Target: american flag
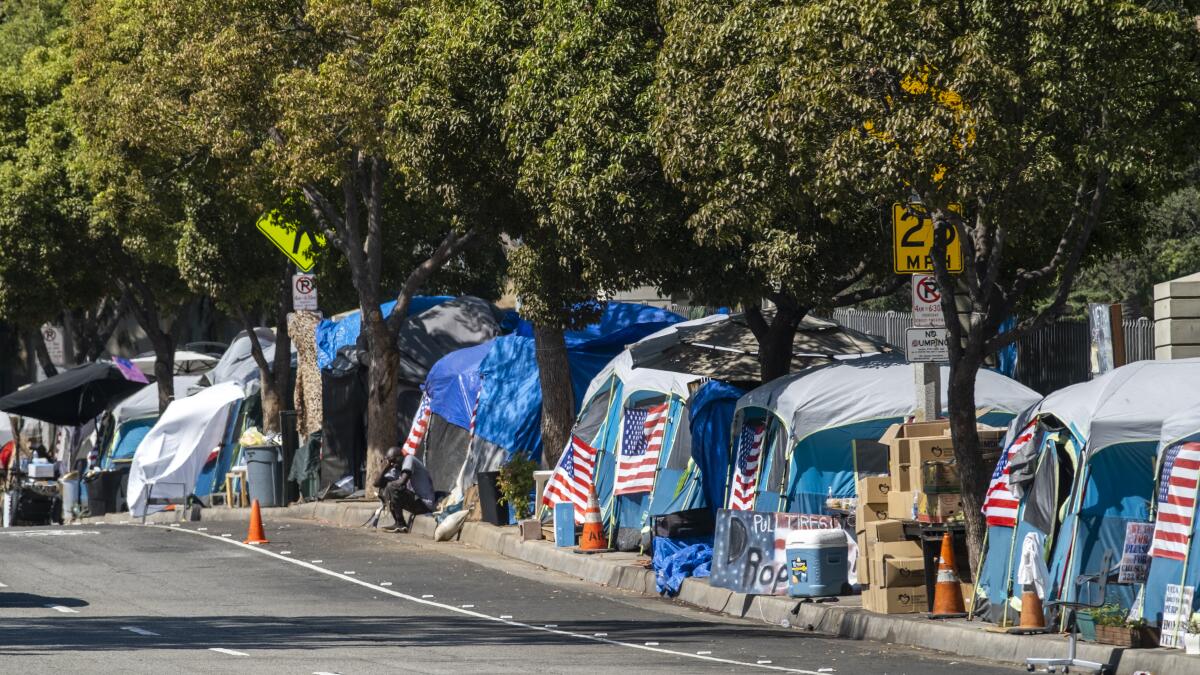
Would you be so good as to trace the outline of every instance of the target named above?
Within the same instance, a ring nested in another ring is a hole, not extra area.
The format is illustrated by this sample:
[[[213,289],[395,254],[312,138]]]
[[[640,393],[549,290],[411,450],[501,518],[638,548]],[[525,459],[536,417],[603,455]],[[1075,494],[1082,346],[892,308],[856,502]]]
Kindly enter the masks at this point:
[[[732,510],[753,510],[755,494],[762,454],[762,449],[766,428],[765,422],[744,423],[739,438],[736,461],[728,507]]]
[[[1033,442],[1036,435],[1037,421],[1035,420],[1027,425],[1010,444],[1006,452],[1002,453],[992,476],[983,507],[986,524],[997,526],[1016,527],[1019,499],[1012,493],[1009,483],[1012,456],[1023,451]]]
[[[573,435],[552,476],[544,489],[542,505],[552,509],[555,503],[573,503],[575,512],[575,521],[582,524],[590,493],[593,488],[597,450]]]
[[[1150,554],[1152,556],[1185,561],[1196,508],[1198,478],[1200,478],[1200,443],[1190,442],[1169,447],[1165,454],[1158,497],[1158,507]]]
[[[427,396],[423,394],[411,428],[402,450],[405,455],[415,455],[427,430],[431,413],[430,402]]]
[[[663,446],[666,425],[668,420],[669,402],[647,408],[625,410],[621,449],[618,456],[614,490],[615,495],[642,493],[652,491],[660,454]]]

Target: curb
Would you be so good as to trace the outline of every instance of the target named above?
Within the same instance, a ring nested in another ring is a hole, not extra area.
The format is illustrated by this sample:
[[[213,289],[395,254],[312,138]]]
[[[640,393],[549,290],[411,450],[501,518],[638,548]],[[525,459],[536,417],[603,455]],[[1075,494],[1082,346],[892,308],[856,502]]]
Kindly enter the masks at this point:
[[[708,585],[707,580],[688,578],[671,601],[725,615],[835,637],[904,645],[1021,666],[1026,657],[1056,657],[1066,655],[1066,638],[1054,635],[1014,635],[985,631],[982,623],[962,620],[932,621],[921,615],[884,615],[862,611],[858,596],[848,596],[846,604],[804,602],[780,596],[746,595]],[[466,522],[455,541],[601,585],[658,598],[654,572],[635,563],[643,557],[633,553],[577,554],[546,541],[523,541],[515,528],[503,528],[480,522]],[[1158,648],[1132,650],[1080,641],[1077,651],[1078,658],[1107,664],[1116,675],[1131,675],[1142,670],[1157,675],[1170,675],[1200,672],[1200,659],[1186,656],[1181,650]],[[378,508],[373,502],[313,502],[287,507],[263,507],[262,518],[308,519],[340,527],[360,528]],[[250,509],[217,507],[201,510],[201,519],[210,522],[248,521]],[[418,516],[413,523],[412,534],[432,540],[437,522],[430,516]],[[145,522],[163,524],[183,522],[185,513],[181,511],[153,513]],[[97,519],[89,519],[86,524],[137,524],[141,521],[124,514],[113,514]],[[391,518],[385,514],[381,525],[390,524]]]

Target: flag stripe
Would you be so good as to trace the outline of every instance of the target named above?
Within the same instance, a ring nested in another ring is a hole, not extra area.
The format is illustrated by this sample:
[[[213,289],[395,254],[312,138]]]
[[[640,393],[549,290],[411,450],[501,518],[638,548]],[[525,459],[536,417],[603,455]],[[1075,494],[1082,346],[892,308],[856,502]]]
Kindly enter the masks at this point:
[[[620,450],[618,454],[614,490],[615,495],[635,494],[652,491],[669,418],[669,401],[649,408],[631,408],[624,411],[624,425]]]
[[[1170,447],[1164,452],[1158,499],[1158,510],[1150,555],[1156,557],[1185,560],[1188,547],[1192,533],[1197,495],[1197,479],[1200,474],[1200,443],[1184,443]]]
[[[1012,456],[1023,451],[1035,440],[1037,423],[1036,419],[1028,424],[1001,455],[993,474],[983,507],[986,523],[990,526],[998,526],[1015,527],[1020,502],[1011,490],[1009,483]]]
[[[542,504],[549,508],[558,503],[571,503],[574,507],[576,523],[582,523],[590,495],[594,487],[593,474],[597,454],[597,450],[575,436],[572,436],[543,492]]]
[[[766,428],[765,422],[744,423],[739,438],[734,474],[732,480],[729,508],[733,510],[753,510],[754,501]]]

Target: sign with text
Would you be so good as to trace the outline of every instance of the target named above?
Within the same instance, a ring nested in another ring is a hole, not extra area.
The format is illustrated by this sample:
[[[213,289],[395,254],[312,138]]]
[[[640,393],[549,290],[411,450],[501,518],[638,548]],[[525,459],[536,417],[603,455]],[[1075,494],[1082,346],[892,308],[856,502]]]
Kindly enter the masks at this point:
[[[841,528],[840,519],[833,516],[786,513],[774,513],[721,509],[717,515],[710,583],[714,586],[749,594],[781,595],[787,592],[789,572],[786,557],[785,544],[789,534],[796,530]]]
[[[1162,619],[1160,626],[1160,647],[1178,648],[1182,647],[1182,635],[1185,631],[1190,618],[1194,592],[1194,586],[1181,586],[1177,584],[1167,584],[1165,591]]]
[[[894,271],[899,274],[933,273],[932,255],[934,240],[934,224],[924,207],[918,204],[895,203],[892,207],[893,239],[894,247]],[[954,228],[947,228],[945,232],[949,238],[946,244],[946,267],[952,273],[960,273],[963,268],[962,247]],[[956,213],[961,213],[961,205],[951,204],[948,209]]]
[[[65,353],[65,342],[62,329],[49,323],[42,325],[41,330],[42,336],[47,349],[50,360],[55,366],[63,366],[66,364]]]
[[[301,273],[293,275],[292,291],[293,301],[293,307],[295,311],[318,311],[318,301],[317,288],[314,275]]]
[[[932,275],[914,274],[911,281],[912,299],[912,315],[914,327],[944,327],[945,323],[941,303],[942,296],[935,279]]]
[[[1103,374],[1115,368],[1114,340],[1111,309],[1110,305],[1101,303],[1088,303],[1088,310],[1090,345],[1090,372],[1094,375]]]
[[[1152,539],[1154,523],[1128,522],[1119,570],[1118,583],[1124,584],[1135,583],[1142,583],[1146,581],[1150,562],[1149,551]]]
[[[949,342],[948,331],[944,328],[910,328],[905,331],[907,360],[911,363],[928,362],[936,363],[947,362],[949,358],[948,346]]]

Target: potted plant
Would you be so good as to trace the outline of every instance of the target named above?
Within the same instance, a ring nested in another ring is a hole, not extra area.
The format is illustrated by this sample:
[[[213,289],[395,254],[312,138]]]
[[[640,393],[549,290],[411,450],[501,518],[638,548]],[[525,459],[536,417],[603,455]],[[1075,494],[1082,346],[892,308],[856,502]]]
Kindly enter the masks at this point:
[[[1141,646],[1141,626],[1145,625],[1144,620],[1128,621],[1126,611],[1119,604],[1107,604],[1091,611],[1092,617],[1095,624],[1096,640],[1100,643],[1129,648]]]
[[[1185,652],[1190,655],[1200,655],[1200,612],[1192,614],[1190,619],[1187,624],[1182,639]]]
[[[521,524],[523,537],[527,539],[540,538],[540,524],[535,521],[536,527],[525,525],[523,521],[532,515],[532,499],[535,483],[533,475],[538,466],[524,453],[518,453],[499,471],[498,482],[502,502],[510,505],[516,518]],[[537,536],[529,536],[536,528]]]

